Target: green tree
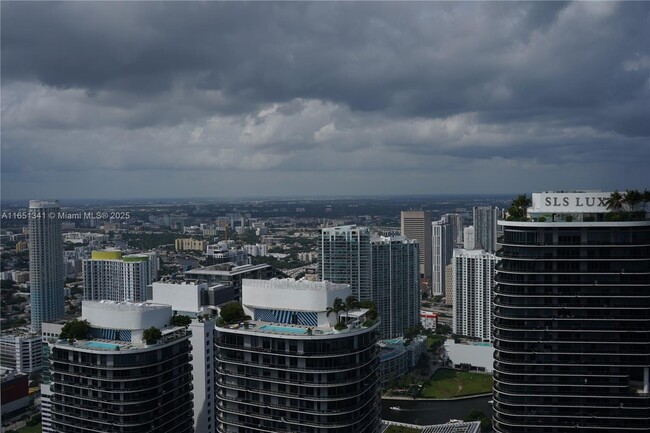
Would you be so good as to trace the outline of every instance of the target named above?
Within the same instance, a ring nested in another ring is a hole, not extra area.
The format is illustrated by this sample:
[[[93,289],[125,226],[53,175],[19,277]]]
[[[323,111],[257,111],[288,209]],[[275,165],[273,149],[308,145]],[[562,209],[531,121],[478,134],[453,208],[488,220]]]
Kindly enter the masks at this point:
[[[645,189],[641,195],[641,200],[643,204],[642,210],[645,214],[645,208],[647,203],[650,202],[650,191],[647,189]]]
[[[376,305],[377,304],[373,301],[369,300],[359,301],[359,306],[360,308],[364,308],[369,310],[366,314],[367,318],[374,321],[378,319],[378,313]]]
[[[606,204],[608,210],[612,210],[616,212],[620,211],[622,207],[623,203],[623,195],[621,195],[617,190],[613,192],[612,192],[609,198],[607,199]]]
[[[86,320],[79,320],[75,319],[67,322],[63,326],[60,334],[60,338],[69,340],[76,339],[80,340],[89,338],[90,323]]]
[[[637,205],[643,201],[643,195],[637,190],[627,190],[622,200],[622,203],[628,205],[631,212],[635,212]]]
[[[162,332],[157,328],[153,326],[143,331],[143,339],[145,340],[146,344],[155,344],[161,337],[162,339]]]
[[[509,219],[518,220],[525,220],[527,215],[527,208],[531,205],[532,201],[531,198],[527,197],[526,194],[519,194],[512,202],[512,204],[508,211]]]
[[[343,311],[346,313],[346,317],[349,311],[355,309],[359,307],[359,303],[354,296],[347,296],[345,300],[341,306]]]
[[[404,335],[405,345],[409,345],[417,336],[421,334],[423,330],[423,325],[419,324],[405,330]]]
[[[174,326],[183,326],[187,327],[191,324],[192,320],[189,316],[183,315],[173,315],[171,321],[171,325]]]
[[[221,317],[225,323],[231,323],[242,320],[245,320],[247,316],[245,314],[242,305],[238,302],[229,302],[221,307],[220,312]]]
[[[336,320],[338,325],[340,319],[340,312],[343,311],[344,307],[344,303],[342,299],[338,297],[334,299],[333,304],[331,307],[327,307],[327,311],[326,316],[329,317],[333,312],[336,316]]]

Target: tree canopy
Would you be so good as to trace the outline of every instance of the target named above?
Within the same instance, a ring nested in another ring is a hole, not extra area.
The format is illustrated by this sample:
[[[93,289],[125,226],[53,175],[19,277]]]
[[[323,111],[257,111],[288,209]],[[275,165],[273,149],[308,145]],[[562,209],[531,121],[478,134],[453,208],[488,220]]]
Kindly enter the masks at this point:
[[[157,328],[153,326],[143,331],[143,339],[145,340],[146,344],[153,344],[155,343],[162,338],[162,332]]]
[[[241,304],[237,302],[229,302],[221,307],[220,312],[220,316],[224,321],[226,323],[230,323],[246,319],[247,317],[244,312],[243,308]]]
[[[191,324],[192,320],[189,316],[183,315],[173,315],[171,321],[171,325],[174,326],[183,326],[187,327]]]
[[[67,322],[62,328],[60,335],[61,339],[86,339],[89,337],[90,323],[86,320],[79,320],[75,319]]]

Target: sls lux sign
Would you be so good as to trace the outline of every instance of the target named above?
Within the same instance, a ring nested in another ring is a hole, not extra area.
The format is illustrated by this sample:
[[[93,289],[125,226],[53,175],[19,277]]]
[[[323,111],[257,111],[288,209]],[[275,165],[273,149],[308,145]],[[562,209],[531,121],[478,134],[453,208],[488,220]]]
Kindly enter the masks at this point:
[[[532,194],[532,208],[533,212],[546,212],[551,213],[555,212],[566,213],[598,213],[607,212],[607,200],[612,193],[599,191],[597,192],[570,192],[566,193],[546,192]]]

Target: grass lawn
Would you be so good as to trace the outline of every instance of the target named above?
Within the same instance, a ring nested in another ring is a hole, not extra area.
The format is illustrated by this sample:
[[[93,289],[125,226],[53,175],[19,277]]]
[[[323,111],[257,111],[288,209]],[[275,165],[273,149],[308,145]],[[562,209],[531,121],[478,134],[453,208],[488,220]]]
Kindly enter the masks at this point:
[[[493,380],[491,375],[480,373],[475,373],[465,372],[449,369],[439,369],[430,380],[430,385],[425,385],[420,393],[420,397],[436,398],[453,398],[463,396],[488,393],[492,391],[492,384]]]
[[[33,426],[26,426],[18,430],[18,433],[41,433],[42,431],[42,426],[40,422],[39,423]]]

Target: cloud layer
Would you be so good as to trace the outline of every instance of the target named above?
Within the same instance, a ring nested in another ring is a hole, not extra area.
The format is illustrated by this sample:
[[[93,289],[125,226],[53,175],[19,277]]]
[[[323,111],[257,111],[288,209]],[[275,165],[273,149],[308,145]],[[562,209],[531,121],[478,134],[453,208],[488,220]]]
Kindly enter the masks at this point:
[[[213,196],[257,195],[506,192],[550,189],[647,187],[650,182],[650,4],[642,2],[553,3],[216,3],[2,2],[2,198],[56,197]]]

